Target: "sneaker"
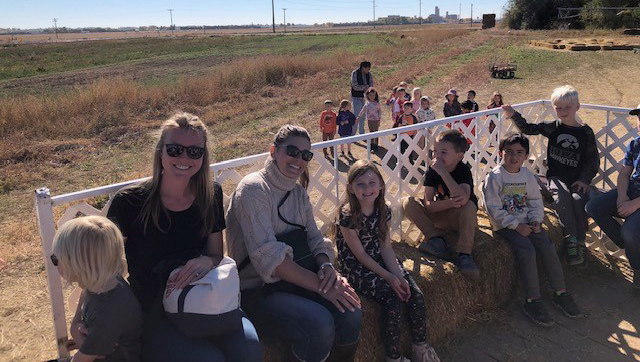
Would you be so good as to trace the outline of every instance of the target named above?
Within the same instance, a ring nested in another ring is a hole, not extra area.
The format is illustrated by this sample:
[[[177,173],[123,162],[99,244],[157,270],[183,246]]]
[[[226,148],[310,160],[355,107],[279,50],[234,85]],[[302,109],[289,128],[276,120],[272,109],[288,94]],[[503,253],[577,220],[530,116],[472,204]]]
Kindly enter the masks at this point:
[[[634,269],[633,282],[633,287],[637,289],[640,289],[640,270],[638,270]]]
[[[561,309],[566,316],[572,318],[578,318],[584,316],[575,302],[572,296],[569,292],[564,292],[559,295],[555,292],[552,301],[553,305]]]
[[[441,362],[435,351],[427,342],[420,344],[412,344],[412,362]]]
[[[475,280],[479,279],[480,275],[479,269],[473,259],[471,255],[462,254],[457,258],[456,264],[461,273],[467,277],[471,278],[471,279]]]
[[[418,247],[419,251],[436,257],[445,260],[449,260],[449,251],[448,246],[444,238],[440,236],[436,236],[431,238],[427,241],[423,241]]]
[[[345,152],[343,151],[341,151],[341,155],[344,157],[346,157]]]
[[[566,242],[566,260],[568,265],[573,266],[583,264],[585,261],[585,250],[583,246],[579,244],[577,240],[574,236],[570,236]]]
[[[353,154],[350,152],[348,152],[348,156],[352,158],[354,158]]]
[[[530,301],[526,301],[523,307],[524,313],[535,323],[539,325],[547,327],[551,326],[555,323],[551,318],[541,298]]]

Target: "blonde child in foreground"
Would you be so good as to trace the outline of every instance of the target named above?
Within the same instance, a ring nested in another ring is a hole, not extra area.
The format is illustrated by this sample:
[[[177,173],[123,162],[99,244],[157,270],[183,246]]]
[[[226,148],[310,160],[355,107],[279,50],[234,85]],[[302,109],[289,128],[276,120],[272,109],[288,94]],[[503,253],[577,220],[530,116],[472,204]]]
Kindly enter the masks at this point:
[[[524,312],[534,323],[545,326],[551,326],[553,321],[545,307],[541,297],[536,256],[540,256],[545,267],[551,285],[554,289],[553,304],[562,310],[567,317],[576,318],[582,315],[573,298],[566,290],[564,275],[555,247],[546,231],[542,229],[541,224],[544,218],[544,207],[541,193],[535,175],[522,165],[529,155],[529,140],[522,133],[509,133],[500,141],[499,150],[502,164],[493,169],[486,177],[483,187],[483,198],[494,232],[506,239],[514,253],[525,293],[526,300],[523,306]]]
[[[510,106],[502,106],[506,118],[511,118],[520,131],[528,135],[542,135],[548,138],[547,153],[548,170],[546,175],[550,192],[554,199],[554,205],[565,233],[567,262],[570,265],[577,265],[586,263],[585,254],[585,243],[588,226],[588,216],[585,210],[585,206],[592,192],[591,182],[599,170],[600,160],[593,130],[579,119],[576,114],[580,106],[578,93],[573,87],[567,85],[554,89],[551,100],[559,120],[548,123],[531,124]]]
[[[407,307],[412,340],[413,362],[429,362],[440,361],[434,349],[426,342],[426,320],[424,298],[423,294],[411,276],[400,264],[392,248],[388,223],[391,218],[391,212],[385,201],[385,184],[380,172],[373,162],[365,160],[359,160],[350,167],[347,178],[347,195],[336,218],[336,242],[338,250],[338,263],[340,271],[359,294],[374,300],[381,305],[381,333],[387,361],[410,361],[400,354],[400,326],[402,310]]]
[[[103,362],[118,361],[134,362],[140,361],[142,326],[142,315],[139,303],[122,275],[126,273],[126,265],[122,234],[112,221],[100,216],[88,216],[74,219],[64,224],[55,236],[51,261],[66,281],[78,284],[83,290],[76,313],[71,323],[70,330],[72,339],[67,342],[68,350],[78,349],[77,353],[71,358],[71,362],[88,362],[99,361]]]

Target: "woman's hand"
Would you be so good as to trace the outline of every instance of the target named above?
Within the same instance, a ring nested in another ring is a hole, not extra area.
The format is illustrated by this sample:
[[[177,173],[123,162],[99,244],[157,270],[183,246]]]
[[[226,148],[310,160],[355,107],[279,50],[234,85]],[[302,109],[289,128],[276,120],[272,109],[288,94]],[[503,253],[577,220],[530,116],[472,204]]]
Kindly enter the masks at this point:
[[[215,267],[213,260],[209,257],[204,255],[190,260],[181,268],[179,272],[170,277],[167,282],[167,288],[169,293],[169,289],[182,289],[191,283],[200,279],[211,270]]]
[[[390,273],[388,277],[385,279],[401,301],[407,301],[409,298],[411,293],[410,290],[409,285],[406,279],[402,278]]]
[[[319,270],[317,274],[321,282],[319,288],[319,292],[325,293],[331,288],[338,289],[338,274],[332,266],[326,263],[325,266]]]
[[[338,275],[337,282],[338,288],[331,288],[325,293],[320,293],[321,296],[333,303],[338,310],[343,314],[347,308],[353,312],[356,308],[361,309],[361,302],[359,297],[355,291],[344,277]]]

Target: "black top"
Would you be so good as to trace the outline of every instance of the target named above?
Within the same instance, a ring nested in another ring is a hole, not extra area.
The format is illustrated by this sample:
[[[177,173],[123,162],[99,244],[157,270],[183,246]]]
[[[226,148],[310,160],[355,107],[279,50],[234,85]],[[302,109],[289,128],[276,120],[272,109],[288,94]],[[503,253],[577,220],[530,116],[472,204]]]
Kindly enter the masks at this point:
[[[448,102],[448,101],[444,103],[443,110],[443,114],[447,117],[458,115],[462,114],[461,106],[456,97],[454,101],[450,106]]]
[[[82,308],[82,321],[88,331],[87,336],[80,348],[80,352],[89,355],[101,355],[106,357],[98,361],[111,362],[139,362],[141,358],[142,315],[138,301],[132,292],[128,284],[122,278],[118,278],[118,286],[102,294],[94,294],[88,290]]]
[[[164,287],[160,276],[153,273],[152,269],[162,261],[179,259],[185,261],[199,256],[206,253],[208,235],[201,235],[202,215],[195,204],[183,211],[177,212],[167,210],[169,218],[161,212],[159,223],[166,232],[159,230],[150,219],[145,234],[139,218],[144,202],[149,194],[148,190],[141,188],[133,190],[120,191],[115,195],[108,212],[108,217],[117,224],[126,238],[125,249],[129,271],[129,282],[134,293],[142,305],[143,313],[149,311],[154,299]],[[222,189],[219,184],[214,183],[214,200],[213,204],[215,223],[214,228],[211,233],[222,231],[226,227],[224,218]]]
[[[557,177],[566,184],[570,185],[579,180],[589,185],[597,173],[600,165],[600,160],[594,133],[592,129],[587,125],[576,127],[567,126],[558,121],[548,123],[530,124],[523,118],[521,114],[516,112],[512,118],[519,130],[528,135],[542,135],[548,138],[547,153],[547,163],[548,167],[547,178]]]
[[[470,168],[460,160],[455,169],[450,174],[456,183],[461,184],[468,184],[470,187],[470,199],[477,207],[478,199],[474,192],[473,177]],[[429,186],[434,188],[436,192],[436,200],[447,200],[450,196],[449,190],[442,178],[436,171],[431,168],[429,168],[425,176],[424,186]]]

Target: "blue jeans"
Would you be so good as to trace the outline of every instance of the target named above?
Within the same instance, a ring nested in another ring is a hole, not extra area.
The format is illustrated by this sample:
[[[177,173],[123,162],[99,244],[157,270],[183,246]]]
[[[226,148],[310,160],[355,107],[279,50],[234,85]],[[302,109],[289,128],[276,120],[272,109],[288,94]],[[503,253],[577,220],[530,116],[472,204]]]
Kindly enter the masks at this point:
[[[617,201],[618,193],[616,188],[604,194],[597,196],[587,203],[586,207],[586,211],[610,239],[619,247],[625,249],[626,254],[631,266],[635,270],[640,270],[640,209],[636,211],[627,217],[622,225],[613,217],[619,217],[617,210]],[[628,195],[633,199],[632,195]]]
[[[243,308],[255,323],[260,334],[282,338],[291,344],[291,351],[298,360],[312,362],[325,361],[334,345],[343,346],[353,345],[359,341],[362,313],[358,308],[354,312],[346,311],[342,313],[330,302],[322,298],[319,294],[304,290],[293,293],[283,292],[267,292],[263,287],[242,291],[242,302]]]
[[[143,339],[143,361],[150,362],[177,362],[181,361],[190,362],[222,362],[226,361],[241,362],[254,362],[262,361],[262,349],[259,342],[257,332],[246,316],[242,318],[243,329],[225,336],[197,339],[190,338],[181,333],[167,318],[158,319],[148,318],[145,321]]]
[[[356,130],[361,134],[365,134],[365,122],[366,114],[364,114],[359,118],[357,118],[353,128],[352,135],[356,135]],[[365,102],[365,98],[352,97],[353,110],[355,115],[357,117],[364,106]]]

